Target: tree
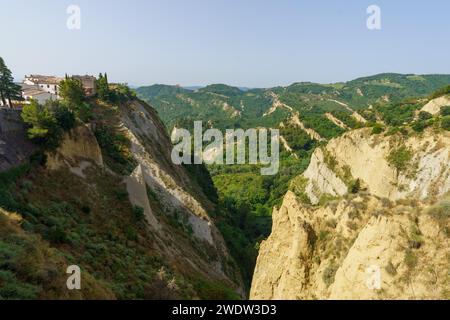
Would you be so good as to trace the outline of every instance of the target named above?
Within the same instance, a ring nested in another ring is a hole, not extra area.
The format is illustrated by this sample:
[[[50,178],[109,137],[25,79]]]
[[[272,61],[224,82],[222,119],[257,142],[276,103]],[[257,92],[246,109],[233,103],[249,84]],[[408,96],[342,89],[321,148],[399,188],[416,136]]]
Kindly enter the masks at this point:
[[[60,95],[62,99],[62,104],[66,106],[68,109],[74,113],[74,115],[84,122],[90,120],[92,107],[86,101],[86,97],[84,89],[82,84],[79,80],[67,77],[60,84]]]
[[[4,61],[0,56],[0,97],[3,105],[6,105],[6,100],[8,100],[8,105],[12,108],[12,100],[22,100],[21,87],[15,83],[14,84],[14,79],[11,72],[8,68],[4,62]]]
[[[103,100],[105,101],[109,101],[111,97],[111,91],[110,91],[106,73],[104,77],[100,72],[98,80],[96,81],[98,97]]]
[[[45,105],[53,111],[56,120],[58,124],[63,130],[68,131],[72,129],[75,125],[76,123],[76,119],[74,113],[67,107],[63,105],[62,105],[57,101],[50,101]]]
[[[36,142],[51,148],[54,148],[58,146],[59,140],[62,134],[62,131],[58,123],[54,114],[46,107],[41,105],[33,99],[29,104],[24,106],[21,115],[24,122],[30,126],[28,130],[28,137]]]
[[[60,91],[59,93],[61,97],[70,109],[76,109],[84,102],[86,98],[84,90],[82,84],[79,80],[67,77],[65,80],[61,81],[60,86]]]

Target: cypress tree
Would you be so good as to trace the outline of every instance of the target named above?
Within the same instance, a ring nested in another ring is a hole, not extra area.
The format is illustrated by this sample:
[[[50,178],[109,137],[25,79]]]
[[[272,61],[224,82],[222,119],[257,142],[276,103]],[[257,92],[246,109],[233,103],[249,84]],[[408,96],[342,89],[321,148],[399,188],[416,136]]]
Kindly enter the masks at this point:
[[[12,108],[12,100],[21,100],[22,98],[21,90],[21,86],[15,83],[13,78],[12,73],[8,68],[4,62],[4,61],[0,56],[0,90],[2,102],[5,106],[5,100],[8,100],[8,105]]]

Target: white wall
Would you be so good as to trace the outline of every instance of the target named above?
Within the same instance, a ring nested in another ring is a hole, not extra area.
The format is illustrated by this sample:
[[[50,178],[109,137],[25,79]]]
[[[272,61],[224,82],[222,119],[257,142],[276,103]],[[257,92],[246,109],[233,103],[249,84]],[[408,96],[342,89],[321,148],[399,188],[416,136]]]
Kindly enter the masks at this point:
[[[46,101],[53,99],[53,100],[57,100],[57,97],[50,93],[47,92],[33,96],[30,96],[24,95],[24,99],[28,100],[32,99],[36,100],[39,104],[45,104]]]
[[[51,84],[38,84],[40,89],[49,93],[56,95],[58,92],[59,94],[59,85]]]

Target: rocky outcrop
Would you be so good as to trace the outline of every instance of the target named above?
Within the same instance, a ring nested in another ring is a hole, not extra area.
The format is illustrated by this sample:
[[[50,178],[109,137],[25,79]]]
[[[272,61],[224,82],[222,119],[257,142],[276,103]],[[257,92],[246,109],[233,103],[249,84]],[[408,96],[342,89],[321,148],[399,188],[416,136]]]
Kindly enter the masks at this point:
[[[433,99],[426,104],[426,106],[425,104],[421,110],[432,114],[433,115],[435,115],[439,113],[442,107],[446,106],[450,106],[450,95],[446,95]]]
[[[342,129],[347,130],[351,129],[344,123],[339,119],[337,118],[332,114],[328,112],[326,113],[325,114],[326,118]]]
[[[430,209],[413,202],[397,204],[368,195],[355,196],[320,207],[310,207],[301,203],[293,193],[289,192],[284,199],[282,206],[273,212],[273,229],[269,238],[262,242],[251,289],[250,299],[447,299],[450,288],[448,274],[448,247],[450,243],[448,231],[449,223],[448,211],[442,216],[438,215],[450,209],[450,203],[446,199]]]
[[[349,132],[338,138],[331,140],[325,148],[315,150],[309,166],[304,175],[308,180],[305,192],[313,204],[317,204],[322,196],[326,195],[336,197],[345,195],[348,191],[348,184],[358,178],[369,193],[394,200],[411,197],[426,198],[430,195],[439,196],[450,190],[450,136],[447,132],[435,133],[429,130],[420,136],[412,136],[408,138],[398,136],[370,135],[370,129],[362,129]],[[407,160],[406,167],[401,170],[397,169],[389,160],[390,155],[394,154],[400,147],[405,147],[411,158]]]
[[[304,123],[300,120],[298,111],[297,113],[294,113],[289,121],[293,124],[297,126],[306,133],[311,137],[309,138],[319,141],[325,141],[325,139],[321,137],[319,133],[317,133],[314,129],[310,128],[307,128]]]
[[[316,150],[305,173],[293,180],[291,187],[294,192],[288,191],[280,208],[275,208],[273,214],[273,227],[270,237],[261,243],[250,295],[251,299],[448,299],[450,290],[448,270],[450,237],[450,160],[450,136],[447,132],[429,131],[405,138],[400,136],[371,135],[369,128],[349,132],[329,142],[327,146]]]
[[[293,112],[293,108],[280,101],[280,99],[278,95],[271,91],[267,93],[272,99],[272,105],[269,110],[266,111],[263,115],[263,117],[270,115],[279,109],[285,109],[291,112]]]
[[[214,206],[207,198],[199,186],[191,178],[183,166],[175,165],[171,159],[172,144],[165,127],[160,120],[155,110],[143,102],[136,100],[131,103],[120,108],[120,130],[131,142],[130,148],[134,158],[138,165],[131,176],[125,178],[132,203],[143,208],[148,224],[158,240],[161,251],[175,264],[183,267],[183,272],[200,273],[211,279],[224,282],[244,296],[239,273],[236,268],[229,265],[230,257],[223,238],[209,215],[214,210]],[[191,232],[195,240],[191,243],[187,242],[181,242],[167,223],[167,219],[174,219],[186,229],[186,233]],[[153,195],[149,202],[149,193]],[[202,254],[198,252],[205,252],[207,257]]]
[[[161,228],[160,224],[157,219],[150,205],[149,199],[147,193],[147,188],[144,176],[141,165],[139,165],[133,172],[130,176],[125,179],[129,196],[130,202],[135,206],[141,207],[144,211],[145,217],[147,222],[153,229],[158,230]]]
[[[49,170],[56,170],[64,167],[68,167],[72,173],[84,178],[85,176],[84,170],[93,165],[100,167],[103,167],[103,160],[101,150],[96,138],[90,127],[86,125],[80,125],[65,134],[57,150],[49,152],[47,152],[47,158],[46,165]]]

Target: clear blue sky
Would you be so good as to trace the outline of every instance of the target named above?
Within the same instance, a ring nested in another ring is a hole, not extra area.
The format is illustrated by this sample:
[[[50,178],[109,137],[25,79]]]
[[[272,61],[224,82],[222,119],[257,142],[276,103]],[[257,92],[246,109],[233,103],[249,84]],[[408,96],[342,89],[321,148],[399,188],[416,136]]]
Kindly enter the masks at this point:
[[[450,0],[423,1],[401,0],[206,0],[70,0],[0,0],[0,53],[18,80],[28,73],[57,74],[56,75],[107,72],[111,80],[138,85],[158,83],[193,85],[216,83],[255,87],[285,85],[299,81],[311,81],[324,83],[342,81],[382,72],[419,73],[450,73]],[[382,16],[382,31],[371,31],[366,28],[367,7],[372,4],[380,5]],[[66,7],[75,3],[81,7],[81,31],[71,31],[66,28]]]

